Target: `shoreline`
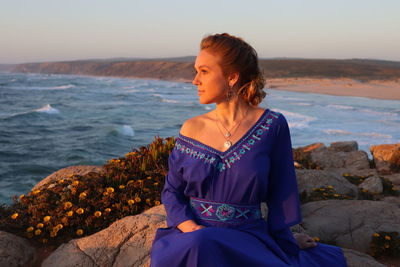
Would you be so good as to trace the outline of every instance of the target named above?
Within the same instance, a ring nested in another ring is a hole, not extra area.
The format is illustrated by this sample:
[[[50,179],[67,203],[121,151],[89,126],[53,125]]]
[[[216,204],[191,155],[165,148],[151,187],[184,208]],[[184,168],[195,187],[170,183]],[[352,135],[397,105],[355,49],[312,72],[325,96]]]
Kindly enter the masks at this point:
[[[400,100],[400,80],[374,80],[366,82],[360,82],[360,81],[348,78],[339,78],[335,79],[327,78],[275,78],[271,79],[266,79],[267,89],[290,91],[296,92],[311,93],[325,94],[329,95],[342,96],[364,97],[368,98],[386,100]]]

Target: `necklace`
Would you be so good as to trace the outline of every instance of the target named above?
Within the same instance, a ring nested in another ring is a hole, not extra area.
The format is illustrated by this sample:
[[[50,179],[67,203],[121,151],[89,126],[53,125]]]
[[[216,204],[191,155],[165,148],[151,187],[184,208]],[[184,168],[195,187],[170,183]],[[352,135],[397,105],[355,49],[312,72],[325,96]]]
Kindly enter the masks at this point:
[[[232,146],[232,142],[229,140],[234,134],[238,128],[243,119],[245,118],[249,109],[249,107],[248,107],[244,115],[240,120],[239,122],[234,124],[234,126],[232,126],[231,130],[230,130],[226,129],[222,123],[219,119],[218,117],[218,113],[216,110],[216,116],[217,122],[216,120],[217,126],[217,127],[226,140],[224,143],[224,147],[227,148],[231,147]],[[224,134],[221,130],[218,125],[218,121],[220,123],[227,132]],[[235,128],[236,126],[236,128],[232,134],[230,131]]]

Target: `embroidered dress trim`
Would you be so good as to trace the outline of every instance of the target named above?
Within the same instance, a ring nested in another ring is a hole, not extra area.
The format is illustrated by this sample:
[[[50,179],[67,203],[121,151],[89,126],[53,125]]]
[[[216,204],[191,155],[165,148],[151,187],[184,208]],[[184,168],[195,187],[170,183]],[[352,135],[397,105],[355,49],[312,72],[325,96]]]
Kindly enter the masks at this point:
[[[219,151],[196,140],[182,135],[180,134],[176,139],[176,143],[174,149],[176,149],[182,153],[194,158],[202,160],[205,163],[215,165],[220,172],[225,170],[231,168],[234,163],[238,162],[247,151],[250,151],[253,145],[260,140],[262,135],[269,130],[273,122],[279,117],[280,113],[272,111],[269,111],[266,117],[264,113],[260,118],[259,121],[236,143],[229,149],[224,152]],[[205,150],[219,157],[217,157],[198,151],[197,149]],[[185,145],[182,141],[186,142]],[[222,159],[220,161],[216,159]]]
[[[257,220],[261,218],[261,212],[260,205],[241,205],[226,203],[210,201],[203,199],[191,197],[190,200],[192,210],[197,218],[201,220],[216,222],[221,222],[231,224],[241,224],[246,223],[250,221]]]

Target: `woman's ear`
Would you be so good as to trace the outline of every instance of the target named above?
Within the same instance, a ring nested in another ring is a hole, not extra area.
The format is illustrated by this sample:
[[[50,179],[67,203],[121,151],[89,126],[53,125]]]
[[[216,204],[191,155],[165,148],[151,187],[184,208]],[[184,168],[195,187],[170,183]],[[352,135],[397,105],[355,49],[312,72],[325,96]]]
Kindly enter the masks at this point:
[[[229,85],[231,88],[235,86],[239,79],[239,73],[236,72],[231,74],[228,77],[228,81]]]

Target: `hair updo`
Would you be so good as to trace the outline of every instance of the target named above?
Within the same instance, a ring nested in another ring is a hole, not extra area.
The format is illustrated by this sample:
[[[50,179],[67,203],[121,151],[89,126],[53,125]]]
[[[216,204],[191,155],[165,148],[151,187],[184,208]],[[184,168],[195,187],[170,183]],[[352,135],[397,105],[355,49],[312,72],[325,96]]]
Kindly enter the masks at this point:
[[[239,75],[237,94],[242,97],[245,101],[251,105],[256,106],[265,98],[266,94],[263,90],[265,83],[265,79],[259,67],[257,53],[254,48],[247,43],[241,38],[230,35],[226,33],[210,35],[203,38],[200,44],[200,50],[206,49],[211,53],[220,57],[220,61],[219,63],[225,75],[237,72]]]

